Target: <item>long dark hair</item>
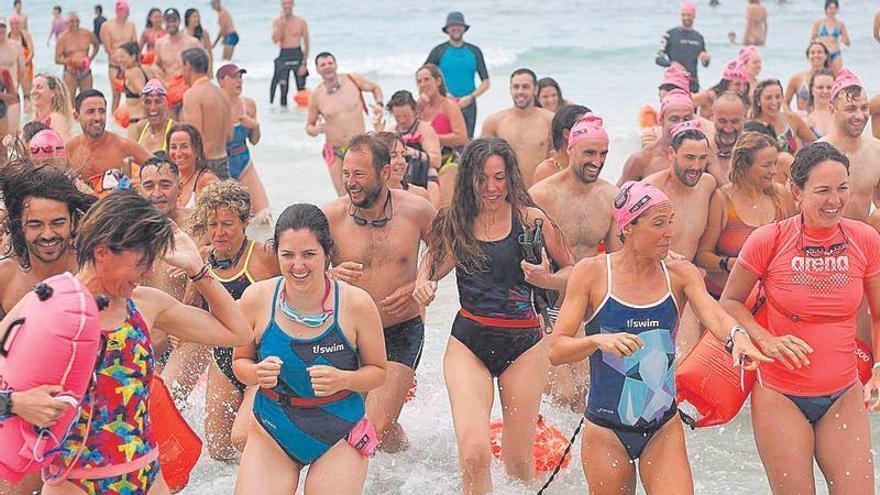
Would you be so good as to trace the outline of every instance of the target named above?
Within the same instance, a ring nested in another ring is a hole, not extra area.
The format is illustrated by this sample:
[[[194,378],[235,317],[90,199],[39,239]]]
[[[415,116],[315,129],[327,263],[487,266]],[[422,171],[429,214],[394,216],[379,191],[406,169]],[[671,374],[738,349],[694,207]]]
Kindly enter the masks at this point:
[[[330,230],[329,222],[322,210],[313,204],[303,203],[298,203],[289,206],[280,214],[276,222],[271,243],[273,250],[277,256],[280,235],[289,230],[307,229],[313,233],[324,251],[328,265],[335,252],[335,245]]]
[[[185,11],[184,20],[184,28],[188,27],[191,16],[195,14],[199,14],[198,10],[194,8],[190,8]],[[201,42],[203,34],[203,29],[200,22],[193,28],[193,36]]]
[[[767,87],[774,86],[778,86],[781,92],[785,93],[781,83],[778,79],[766,79],[759,82],[754,89],[752,97],[752,118],[758,118],[762,111],[760,100],[762,94]]]
[[[814,101],[815,99],[813,89],[815,79],[820,76],[827,76],[831,77],[833,82],[835,77],[834,72],[827,68],[822,68],[813,73],[810,78],[808,87],[809,93],[808,106],[808,110],[811,111],[814,109]]]
[[[488,261],[487,256],[480,246],[472,231],[473,222],[481,208],[478,191],[482,178],[484,164],[492,156],[499,156],[504,162],[507,181],[507,201],[522,225],[526,225],[526,207],[537,207],[528,194],[518,163],[516,154],[505,140],[495,137],[474,139],[464,149],[452,199],[450,205],[441,210],[433,222],[429,239],[429,247],[433,255],[430,274],[431,280],[436,280],[438,269],[451,256],[456,266],[470,273],[477,273]]]
[[[545,77],[538,80],[537,81],[536,85],[538,89],[538,95],[535,99],[535,106],[541,107],[539,98],[541,90],[548,87],[552,87],[556,89],[558,98],[558,108],[564,107],[565,102],[560,86],[557,81],[550,77]]]
[[[167,134],[168,139],[170,144],[170,137],[176,132],[184,132],[190,137],[191,145],[196,154],[195,167],[196,170],[200,170],[206,168],[206,161],[202,136],[198,129],[189,124],[178,123],[170,128]]]
[[[153,14],[157,12],[162,14],[162,10],[158,8],[154,7],[149,10],[149,11],[146,18],[146,23],[145,27],[149,29],[150,28],[157,28],[152,23],[150,19]]]

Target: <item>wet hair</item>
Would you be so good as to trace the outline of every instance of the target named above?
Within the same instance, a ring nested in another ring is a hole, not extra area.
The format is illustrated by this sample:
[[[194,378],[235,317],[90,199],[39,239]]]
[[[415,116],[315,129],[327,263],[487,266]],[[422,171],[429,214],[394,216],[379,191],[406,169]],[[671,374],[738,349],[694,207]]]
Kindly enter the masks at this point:
[[[209,60],[207,52],[202,47],[194,47],[184,50],[181,54],[182,63],[188,65],[198,74],[208,74]]]
[[[185,27],[189,27],[190,19],[193,15],[199,14],[198,10],[194,8],[186,9],[184,16],[184,23]],[[203,36],[203,29],[200,21],[193,29],[193,36],[197,39],[201,41]]]
[[[391,111],[395,107],[410,106],[415,111],[417,108],[417,104],[411,92],[407,90],[398,90],[391,97],[386,105],[387,110]]]
[[[196,170],[200,170],[206,167],[205,161],[206,161],[202,136],[198,129],[189,124],[179,123],[172,126],[169,130],[167,134],[169,145],[170,147],[170,140],[172,135],[177,132],[181,132],[185,133],[189,136],[191,146],[195,153],[195,166]]]
[[[825,1],[824,10],[827,10],[832,5],[836,6],[839,10],[839,4],[838,0],[827,0]]]
[[[322,58],[326,58],[328,57],[332,59],[335,63],[336,59],[335,56],[329,52],[324,51],[326,52],[321,52],[316,55],[315,58],[315,64],[317,65],[318,60]]]
[[[59,5],[55,5],[52,10],[54,11],[52,12],[56,12],[60,14],[62,11],[62,7]]]
[[[149,10],[146,18],[146,22],[145,27],[148,28],[153,28],[155,27],[150,19],[153,14],[157,12],[161,14],[162,10],[158,8],[154,7]]]
[[[521,68],[514,70],[510,77],[511,81],[516,76],[525,74],[529,75],[532,79],[533,84],[537,85],[537,77],[534,71],[530,69],[526,68]]]
[[[708,139],[706,135],[703,131],[695,129],[689,129],[678,134],[673,137],[671,143],[672,148],[677,152],[683,144],[685,140],[704,141],[708,144]]]
[[[814,107],[815,97],[813,92],[813,88],[814,84],[816,78],[820,76],[827,76],[832,78],[832,82],[835,78],[835,76],[832,70],[826,68],[822,68],[813,73],[809,80],[808,88],[809,90],[808,108],[811,112]]]
[[[714,92],[716,96],[726,92],[732,92],[740,96],[740,97],[746,105],[747,107],[750,106],[749,98],[750,88],[750,83],[746,81],[746,89],[744,94],[741,95],[729,89],[732,81],[727,79],[722,78],[716,85],[709,89]]]
[[[321,246],[327,258],[328,265],[335,252],[335,245],[331,235],[329,222],[323,211],[315,205],[306,203],[299,203],[288,206],[281,214],[276,222],[271,244],[277,256],[280,237],[285,231],[307,229],[313,233]]]
[[[845,97],[845,101],[850,102],[857,98],[864,92],[867,94],[866,90],[860,85],[854,85],[841,89],[835,98],[837,100]]]
[[[430,280],[437,280],[439,267],[451,259],[456,266],[471,274],[480,272],[490,260],[473,233],[472,225],[481,208],[478,189],[484,180],[483,171],[485,164],[490,157],[497,156],[504,161],[507,185],[507,201],[522,225],[525,225],[526,207],[537,207],[527,192],[518,163],[516,154],[505,140],[495,137],[475,139],[465,146],[451,202],[438,213],[433,222],[428,244],[433,255],[430,270]]]
[[[432,77],[439,81],[439,86],[438,91],[443,97],[447,96],[447,90],[445,84],[445,79],[441,71],[438,66],[432,63],[427,63],[416,71],[416,75],[422,70],[428,70]]]
[[[36,121],[32,121],[25,124],[22,128],[22,140],[26,143],[30,143],[31,140],[35,135],[43,130],[52,129],[48,125],[42,122]]]
[[[74,104],[76,112],[80,112],[81,108],[84,101],[89,98],[96,97],[101,98],[106,107],[106,98],[102,92],[98,90],[93,88],[89,88],[81,91],[76,97]]]
[[[157,151],[141,165],[138,171],[138,176],[142,178],[143,172],[146,168],[153,166],[160,170],[167,167],[175,177],[179,178],[179,168],[176,163],[172,160],[168,154],[161,150]]]
[[[196,205],[191,217],[193,234],[200,237],[206,233],[210,222],[221,208],[228,208],[244,225],[251,219],[251,196],[247,188],[235,180],[226,180],[213,183],[205,187],[199,195]]]
[[[100,15],[101,14],[103,14],[103,9],[102,5],[98,4],[97,3],[94,7],[95,11]],[[21,1],[19,0],[18,0],[16,1]]]
[[[814,46],[819,46],[823,49],[825,56],[825,60],[823,64],[823,68],[829,68],[830,62],[830,52],[826,46],[822,43],[818,41],[811,41],[808,45],[805,51],[806,58],[809,58],[809,53],[810,49]]]
[[[394,147],[394,143],[397,142],[405,147],[405,143],[401,135],[393,132],[385,131],[381,131],[376,133],[375,132],[375,137],[385,145],[388,150],[389,154],[389,162],[390,160],[390,154]]]
[[[797,187],[802,190],[808,180],[810,172],[819,164],[825,161],[831,160],[842,164],[846,169],[848,175],[850,163],[847,157],[828,142],[815,142],[807,145],[798,152],[791,166],[789,180]]]
[[[743,132],[755,132],[766,135],[774,140],[777,140],[777,136],[774,129],[771,125],[759,120],[747,120],[743,125]],[[778,149],[778,142],[777,147]]]
[[[51,102],[51,110],[64,116],[69,123],[71,116],[71,109],[72,105],[68,88],[61,78],[47,73],[40,73],[35,76],[45,78],[48,89],[54,93]]]
[[[591,111],[589,108],[579,105],[566,105],[558,109],[551,122],[551,134],[553,149],[559,152],[568,146],[568,139],[564,136],[564,131],[570,131],[577,121],[587,113]]]
[[[379,175],[384,167],[390,163],[390,148],[385,144],[383,140],[371,133],[357,135],[349,141],[346,155],[352,152],[361,151],[369,151],[376,174]]]
[[[118,189],[112,192],[95,203],[82,219],[76,241],[78,265],[80,269],[95,261],[94,252],[99,245],[106,245],[115,255],[128,250],[143,252],[145,262],[151,266],[160,257],[173,248],[174,244],[172,222],[148,201],[134,191]]]
[[[778,79],[766,79],[759,82],[754,89],[752,97],[752,116],[756,118],[762,113],[760,99],[763,93],[768,87],[773,86],[779,87],[780,91],[784,93],[784,90],[781,83]]]
[[[29,158],[16,158],[0,169],[0,192],[7,211],[6,223],[10,241],[4,254],[17,256],[21,268],[26,270],[30,268],[31,264],[23,230],[22,217],[27,198],[41,198],[53,200],[66,204],[71,218],[71,236],[75,236],[75,230],[82,217],[95,201],[95,197],[77,189],[74,178],[66,168],[51,166],[38,166]]]
[[[21,5],[22,4],[22,0],[14,0],[13,2],[13,6],[16,7]]]
[[[537,80],[536,85],[538,89],[538,96],[540,97],[541,90],[548,87],[552,87],[556,89],[558,97],[559,104],[563,104],[564,100],[561,89],[558,83],[553,78],[545,77]],[[538,97],[535,101],[536,106],[541,107]]]
[[[758,152],[768,147],[778,151],[778,146],[776,140],[763,133],[755,132],[743,132],[738,138],[731,152],[729,179],[733,184],[739,184],[746,175],[748,171],[754,163]]]
[[[123,50],[135,59],[135,64],[139,66],[139,59],[138,55],[139,51],[139,47],[137,42],[126,42],[118,47]]]

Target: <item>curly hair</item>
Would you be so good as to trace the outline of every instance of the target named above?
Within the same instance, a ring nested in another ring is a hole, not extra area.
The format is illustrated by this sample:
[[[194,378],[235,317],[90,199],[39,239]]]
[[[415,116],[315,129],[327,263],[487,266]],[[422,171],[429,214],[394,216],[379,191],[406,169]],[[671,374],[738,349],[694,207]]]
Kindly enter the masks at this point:
[[[813,168],[825,161],[833,161],[844,165],[848,176],[850,163],[848,158],[831,144],[827,142],[815,142],[807,145],[798,152],[790,168],[790,175],[789,180],[799,189],[803,190]]]
[[[83,217],[96,200],[94,196],[81,192],[75,185],[74,179],[65,168],[50,166],[36,166],[27,155],[15,159],[0,169],[0,192],[7,211],[6,225],[11,239],[4,255],[17,257],[23,270],[30,270],[31,264],[23,230],[22,217],[27,198],[44,198],[67,204],[71,219],[71,237],[75,237],[75,230]]]
[[[207,231],[208,225],[220,208],[229,208],[243,223],[247,223],[251,217],[251,197],[247,188],[235,180],[227,180],[213,183],[204,188],[198,197],[195,208],[191,216],[193,235],[202,236]]]
[[[72,116],[71,109],[73,105],[69,91],[66,85],[61,78],[47,73],[38,73],[34,79],[41,77],[45,79],[49,90],[53,93],[51,101],[51,110],[64,116],[65,120],[70,123]]]

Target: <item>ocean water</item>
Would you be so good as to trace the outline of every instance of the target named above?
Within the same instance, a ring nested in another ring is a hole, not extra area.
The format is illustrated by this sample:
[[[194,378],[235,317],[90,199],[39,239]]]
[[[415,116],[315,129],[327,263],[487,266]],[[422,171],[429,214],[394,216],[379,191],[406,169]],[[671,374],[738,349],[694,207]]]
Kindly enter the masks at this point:
[[[462,10],[472,27],[465,38],[483,48],[492,81],[491,90],[479,100],[479,120],[511,104],[507,86],[508,75],[518,67],[531,67],[540,76],[553,76],[561,85],[566,99],[587,105],[606,120],[612,139],[610,155],[602,176],[614,183],[627,156],[637,148],[636,113],[646,103],[656,104],[656,88],[662,70],[652,62],[663,31],[678,24],[678,0],[561,0],[406,2],[399,0],[374,0],[367,2],[301,0],[295,10],[309,21],[314,53],[327,50],[336,55],[341,71],[356,71],[381,84],[387,99],[397,89],[415,90],[414,73],[432,47],[446,38],[440,30],[448,10]],[[270,40],[270,21],[280,10],[280,1],[226,0],[242,39],[233,61],[248,70],[244,93],[256,99],[263,130],[262,142],[251,151],[276,212],[295,201],[321,204],[334,197],[320,154],[322,140],[305,135],[305,111],[268,106],[268,87],[277,50]],[[452,276],[442,282],[438,298],[428,310],[425,351],[418,373],[419,386],[415,399],[404,408],[401,419],[412,443],[411,451],[394,455],[380,453],[371,461],[365,494],[443,494],[460,492],[455,441],[442,373],[442,357],[457,304]],[[762,494],[770,492],[753,440],[748,414],[742,414],[727,426],[687,433],[688,450],[698,494]],[[775,77],[784,81],[807,66],[804,55],[812,21],[822,15],[822,0],[790,0],[779,6],[775,0],[766,0],[771,22],[767,47],[760,49],[765,63],[761,77]],[[696,28],[705,35],[713,63],[699,72],[704,88],[718,80],[724,63],[736,56],[739,46],[728,44],[727,33],[733,29],[740,37],[744,26],[745,0],[722,0],[722,6],[710,8],[707,0],[698,0]],[[880,4],[872,0],[845,0],[839,16],[849,28],[854,47],[844,50],[844,64],[859,74],[870,91],[880,87],[880,67],[876,62],[880,48],[871,35],[872,19]],[[45,43],[52,4],[80,12],[83,27],[91,27],[93,0],[25,0],[25,9],[37,45],[36,70],[61,73]],[[211,461],[206,454],[195,470],[185,495],[231,494],[234,484],[236,467]],[[586,493],[577,440],[572,466],[561,473],[547,494]],[[567,435],[575,428],[580,415],[544,403],[541,412]],[[493,463],[496,494],[536,493],[538,487],[527,487],[507,479],[501,464]],[[201,431],[203,390],[193,396],[183,413]],[[216,17],[207,1],[198,2],[205,28],[216,34]],[[105,67],[106,55],[102,52],[96,64],[96,87],[109,91]],[[132,17],[140,31],[151,2],[134,0]],[[875,445],[880,438],[880,419],[872,418]],[[184,9],[193,5],[175,1],[156,6]],[[104,1],[105,15],[112,16],[113,2]],[[308,83],[313,87],[319,80],[313,76]]]

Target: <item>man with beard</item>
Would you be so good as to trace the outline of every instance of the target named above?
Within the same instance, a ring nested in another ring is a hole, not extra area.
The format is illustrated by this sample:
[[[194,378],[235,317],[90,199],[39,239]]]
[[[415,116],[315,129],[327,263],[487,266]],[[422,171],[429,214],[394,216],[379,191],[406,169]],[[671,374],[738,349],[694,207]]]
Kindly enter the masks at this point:
[[[82,92],[76,97],[74,116],[80,124],[82,135],[74,137],[65,143],[68,158],[76,176],[87,182],[99,195],[104,191],[103,178],[105,172],[112,169],[119,169],[131,178],[131,162],[142,164],[152,155],[136,142],[106,130],[107,108],[105,96],[99,91],[91,88]]]
[[[695,93],[699,91],[699,84],[697,74],[698,62],[707,68],[710,61],[710,55],[706,50],[704,38],[699,32],[693,29],[694,20],[696,13],[696,7],[689,1],[685,1],[681,7],[681,25],[667,31],[662,40],[655,62],[662,67],[669,67],[673,62],[677,62],[683,66],[691,76],[690,83],[690,92]]]
[[[742,130],[746,117],[746,105],[742,98],[736,93],[732,91],[726,91],[714,99],[712,110],[712,117],[715,129],[714,139],[718,164],[716,173],[711,166],[709,171],[715,179],[719,187],[729,182],[729,168],[732,150]]]
[[[481,137],[497,136],[508,142],[516,153],[518,162],[526,187],[533,185],[534,172],[537,167],[550,153],[550,132],[553,113],[545,109],[534,106],[538,92],[536,75],[531,69],[521,68],[512,73],[510,81],[510,93],[514,103],[513,107],[490,115],[483,124]]]
[[[572,252],[575,262],[598,254],[600,244],[604,243],[605,251],[610,252],[619,249],[620,242],[614,234],[612,211],[613,199],[619,188],[599,177],[608,153],[609,138],[603,127],[603,120],[589,112],[571,127],[565,147],[568,154],[569,166],[532,187],[528,192],[534,201],[548,216],[556,221]],[[547,392],[561,403],[569,405],[573,410],[582,411],[585,405],[588,372],[585,368],[587,360],[580,363],[568,364],[552,367]]]
[[[345,193],[341,172],[343,160],[350,140],[365,132],[364,115],[369,113],[362,92],[371,92],[376,103],[372,108],[376,119],[381,119],[384,111],[383,92],[377,84],[356,73],[338,74],[335,56],[327,52],[321,52],[315,58],[316,69],[323,81],[312,91],[309,103],[306,130],[309,136],[315,137],[321,134],[325,135],[323,158],[329,170],[331,180],[337,194],[341,196]]]
[[[831,95],[831,111],[836,123],[832,131],[820,140],[828,142],[847,156],[850,162],[849,170],[850,198],[844,207],[843,216],[849,218],[862,221],[867,219],[873,202],[874,206],[880,206],[880,140],[863,132],[869,120],[869,105],[866,91],[858,77],[849,70],[844,68],[838,73],[833,85]]]
[[[127,0],[117,0],[115,6],[115,17],[101,24],[100,39],[103,46],[108,57],[108,77],[111,81],[116,77],[119,70],[119,66],[113,63],[114,54],[119,47],[124,44],[130,42],[137,42],[137,35],[135,26],[132,22],[128,21],[130,10],[129,4]],[[111,84],[112,94],[112,104],[111,111],[115,111],[119,103],[120,93]]]
[[[712,175],[705,173],[709,160],[710,148],[708,139],[699,122],[695,120],[689,120],[676,125],[671,132],[671,143],[667,150],[670,169],[649,175],[645,180],[661,189],[672,201],[675,211],[680,212],[672,227],[672,251],[689,261],[693,260],[708,221],[708,210],[711,197],[716,187],[716,182]]]
[[[590,109],[580,105],[566,105],[556,112],[551,122],[551,143],[554,149],[553,154],[538,165],[535,170],[533,180],[536,185],[544,179],[564,170],[569,166],[568,142],[570,130]]]
[[[204,164],[222,180],[229,179],[230,173],[226,145],[234,136],[230,100],[224,91],[212,81],[208,73],[210,63],[206,51],[201,48],[189,48],[182,53],[184,79],[190,88],[184,95],[181,111],[181,122],[194,126],[202,135],[206,160]]]
[[[464,21],[464,15],[460,12],[449,12],[442,31],[448,35],[449,40],[436,46],[430,53],[425,64],[431,63],[439,67],[443,75],[445,86],[450,95],[457,100],[465,119],[468,139],[473,138],[477,111],[476,99],[490,88],[489,74],[481,50],[475,45],[463,41],[463,36],[470,26]],[[478,87],[474,85],[475,76],[479,77],[481,82]]]
[[[93,33],[80,27],[80,18],[74,11],[68,15],[68,27],[57,40],[55,52],[55,63],[63,66],[63,79],[71,97],[75,99],[77,92],[93,87],[93,75],[91,69],[91,63],[97,54],[99,49],[98,42]]]
[[[73,273],[77,271],[76,257],[72,245],[74,231],[79,220],[96,199],[79,191],[64,169],[56,167],[36,167],[28,160],[9,163],[0,170],[0,187],[8,215],[7,223],[10,239],[8,250],[2,254],[8,256],[0,261],[0,317],[5,316],[8,311],[38,283],[50,277],[67,271]],[[0,494],[23,495],[38,492],[42,484],[39,472],[14,485],[0,479]]]
[[[413,379],[421,355],[424,338],[424,325],[420,314],[422,309],[412,297],[416,278],[420,241],[426,239],[436,211],[429,201],[402,190],[391,190],[386,186],[391,172],[389,150],[379,137],[360,134],[350,142],[343,162],[342,173],[347,195],[334,200],[323,208],[330,224],[336,250],[332,260],[334,267],[331,273],[335,278],[364,289],[370,294],[379,309],[383,325],[389,366],[384,384],[367,395],[367,413],[380,435],[383,449],[392,452],[408,449],[408,439],[397,421]]]
[[[659,116],[662,128],[662,134],[660,138],[632,154],[624,165],[622,173],[617,185],[619,186],[628,181],[638,181],[654,173],[668,170],[671,164],[668,152],[671,140],[671,129],[680,123],[693,119],[695,108],[690,94],[682,89],[672,89],[663,96],[661,103]]]
[[[136,123],[129,126],[128,133],[128,138],[136,141],[147,150],[153,152],[160,150],[168,153],[168,145],[169,131],[175,122],[171,117],[168,105],[166,89],[158,79],[151,79],[145,85],[141,93],[141,100],[144,108],[145,118]]]

